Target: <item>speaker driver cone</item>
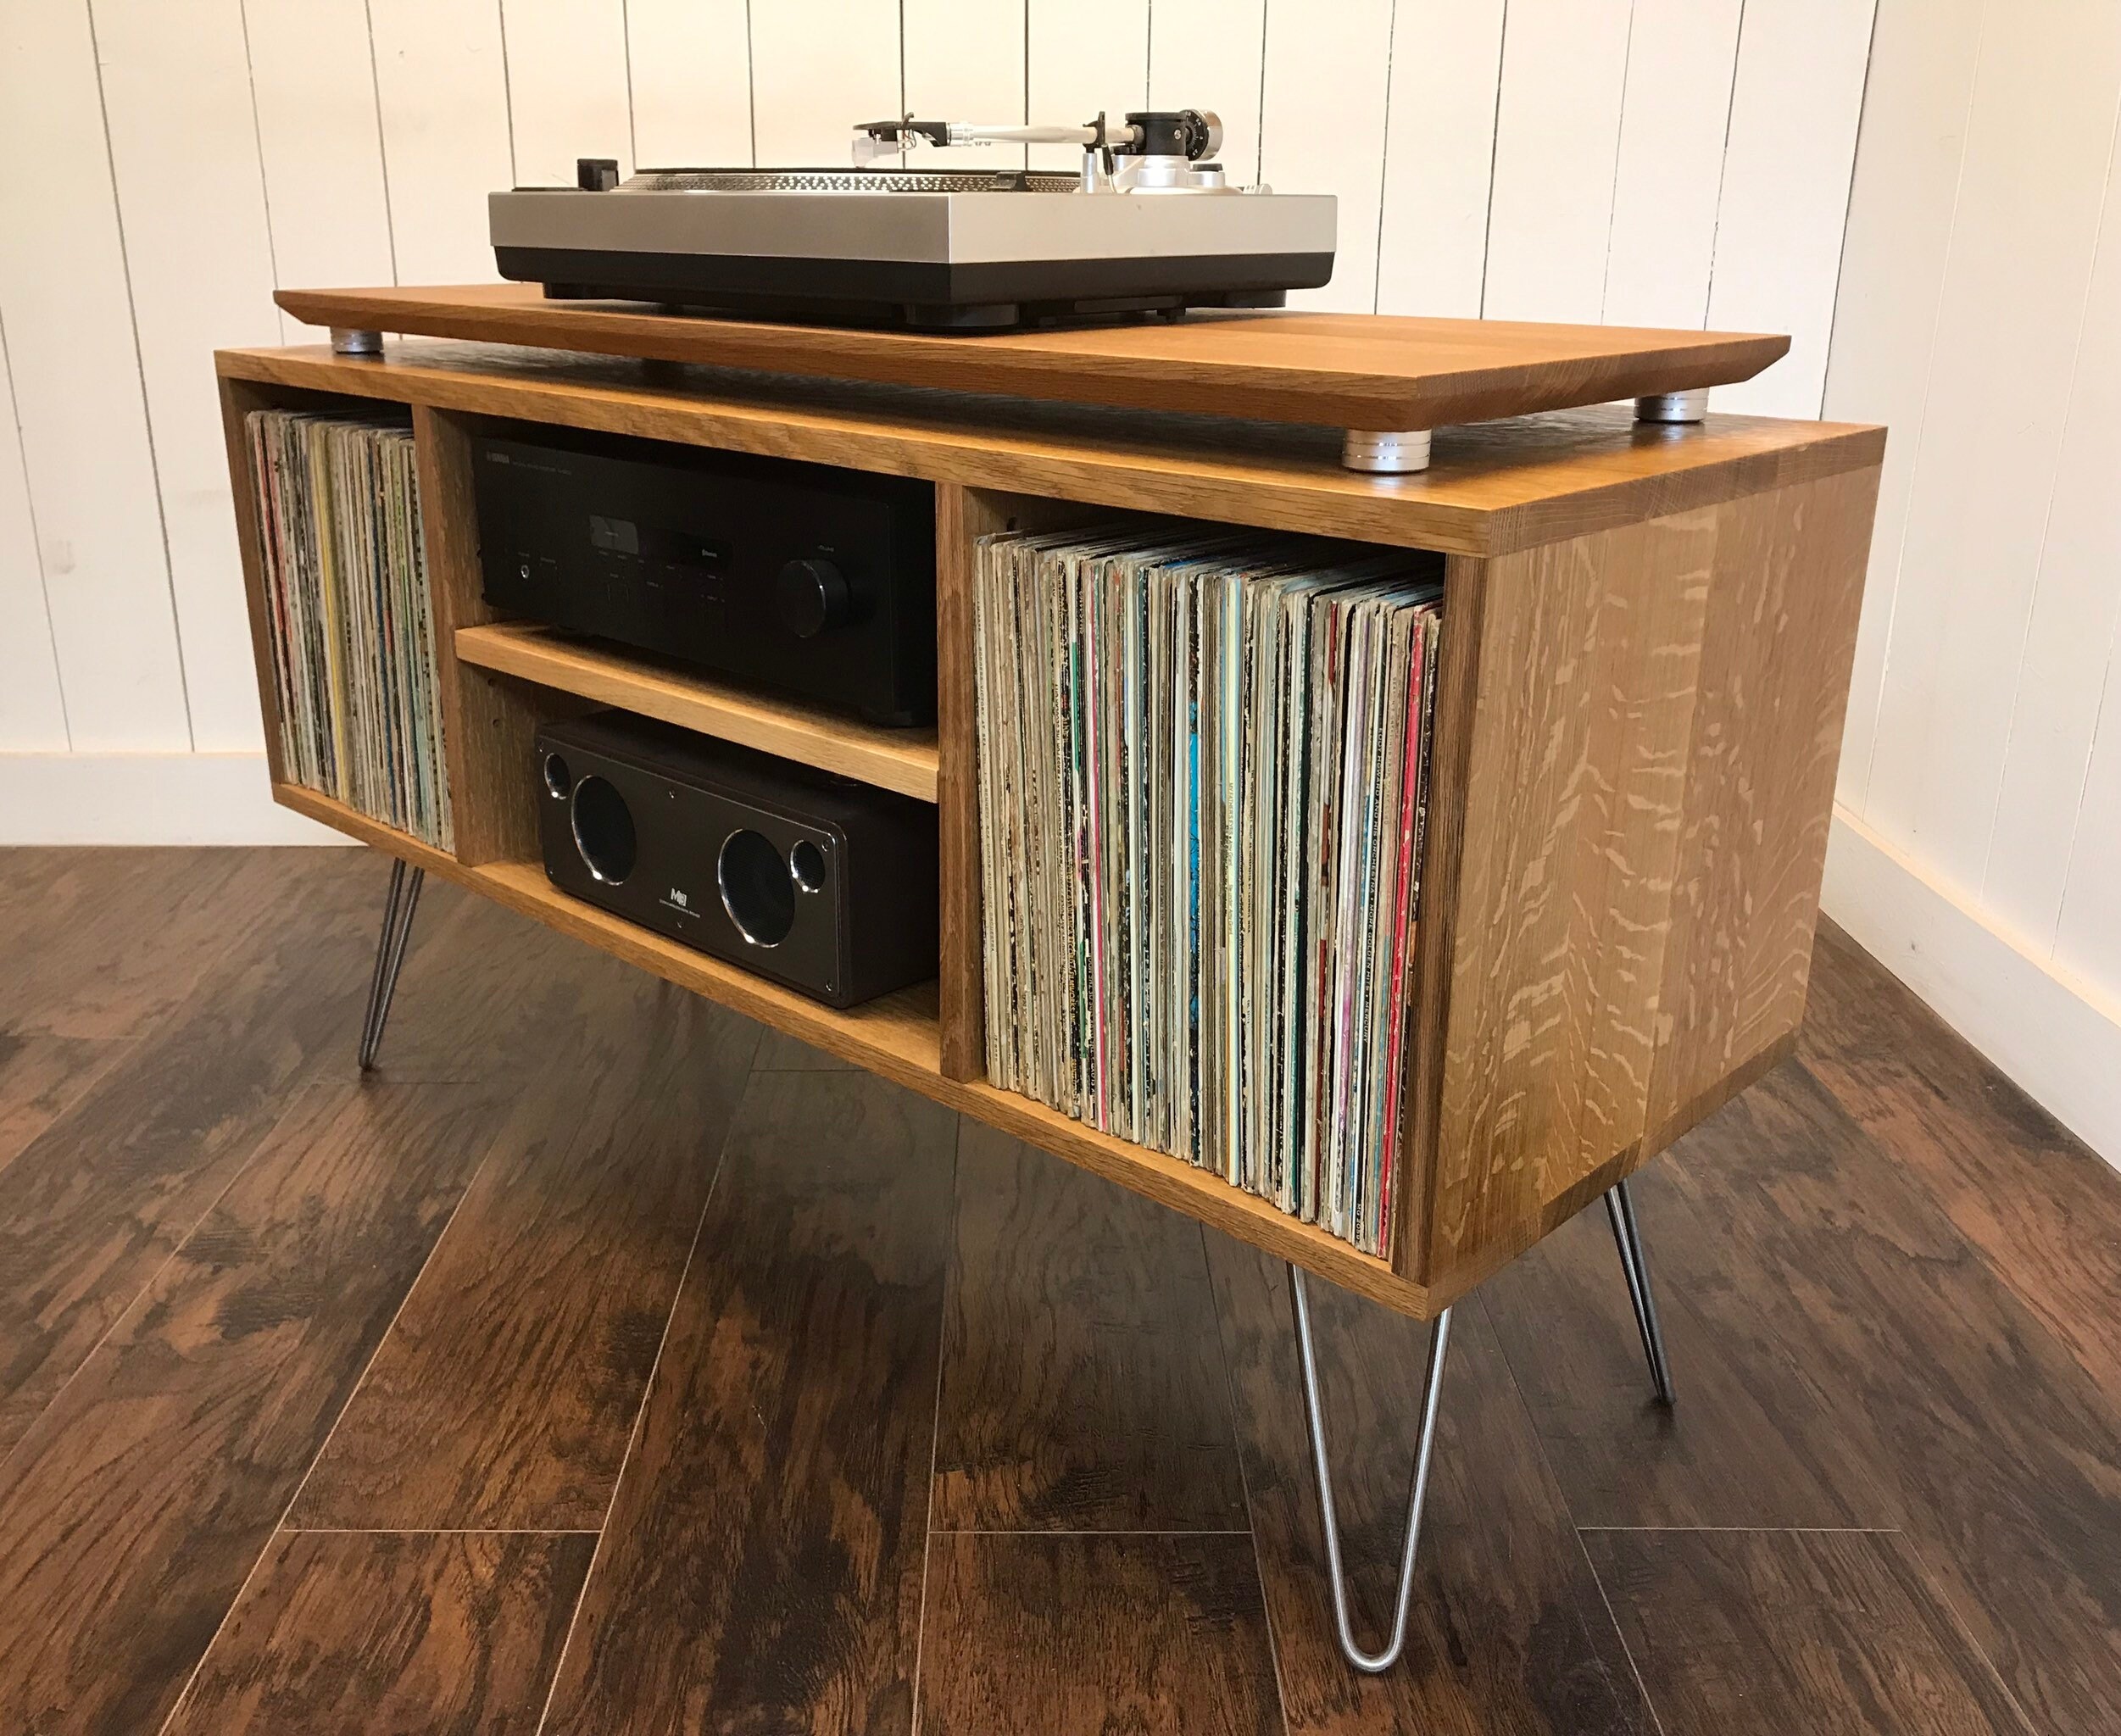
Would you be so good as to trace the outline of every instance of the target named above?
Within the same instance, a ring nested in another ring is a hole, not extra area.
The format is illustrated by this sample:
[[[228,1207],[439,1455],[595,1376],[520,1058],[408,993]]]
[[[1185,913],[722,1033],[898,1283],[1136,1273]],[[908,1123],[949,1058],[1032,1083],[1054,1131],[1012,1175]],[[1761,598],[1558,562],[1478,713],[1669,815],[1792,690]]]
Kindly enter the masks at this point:
[[[632,872],[637,859],[637,842],[633,819],[623,796],[610,781],[593,774],[583,777],[575,789],[570,810],[574,841],[585,865],[598,881],[614,887],[621,884]]]
[[[745,939],[758,947],[774,947],[786,938],[794,923],[795,886],[787,861],[771,843],[756,831],[741,829],[731,833],[722,846],[717,863],[717,880],[725,909]]]

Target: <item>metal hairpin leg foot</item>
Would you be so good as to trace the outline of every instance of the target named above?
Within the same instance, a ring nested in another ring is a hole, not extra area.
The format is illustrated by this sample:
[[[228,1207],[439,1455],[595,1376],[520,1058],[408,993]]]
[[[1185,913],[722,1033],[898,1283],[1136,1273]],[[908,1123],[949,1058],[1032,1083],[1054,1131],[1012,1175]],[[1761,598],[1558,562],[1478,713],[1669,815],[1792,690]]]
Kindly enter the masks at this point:
[[[1604,1198],[1656,1394],[1666,1406],[1675,1405],[1676,1398],[1646,1266],[1646,1260],[1627,1182],[1623,1180],[1607,1191]]]
[[[1318,1491],[1338,1639],[1345,1657],[1357,1669],[1373,1675],[1389,1670],[1400,1658],[1405,1642],[1422,1512],[1425,1501],[1450,1322],[1450,1310],[1441,1310],[1432,1325],[1400,1572],[1389,1640],[1382,1652],[1366,1653],[1354,1638],[1333,1484],[1322,1422],[1305,1273],[1292,1264],[1288,1269],[1302,1377],[1303,1393]]]
[[[402,966],[424,879],[424,869],[409,868],[402,860],[393,860],[368,1004],[363,1022],[359,1052],[359,1065],[365,1072],[374,1066],[398,974]]]

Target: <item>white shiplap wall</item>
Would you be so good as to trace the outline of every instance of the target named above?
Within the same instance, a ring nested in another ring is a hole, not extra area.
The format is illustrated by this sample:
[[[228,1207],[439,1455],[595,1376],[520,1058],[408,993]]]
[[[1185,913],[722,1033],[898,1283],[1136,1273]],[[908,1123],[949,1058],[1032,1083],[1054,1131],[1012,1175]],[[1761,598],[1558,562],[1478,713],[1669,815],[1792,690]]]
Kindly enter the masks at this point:
[[[230,793],[260,787],[232,764],[259,743],[207,352],[300,335],[270,303],[272,285],[487,278],[483,195],[513,181],[565,180],[578,153],[645,162],[840,162],[851,121],[898,111],[1061,119],[1154,102],[1219,107],[1237,173],[1341,198],[1339,265],[1318,307],[1789,331],[1792,354],[1723,407],[1887,420],[1893,429],[1849,724],[1831,895],[1868,941],[1979,1036],[1985,999],[2092,1021],[2041,1047],[2096,1045],[2121,987],[2121,228],[2113,149],[2121,92],[2121,9],[2104,0],[12,0],[0,9],[0,147],[20,170],[0,182],[0,793],[7,836],[264,836],[286,826]],[[2120,1150],[2121,1132],[2066,1078],[2045,1094]],[[1960,958],[1979,953],[2039,979],[2015,999]]]
[[[0,10],[0,147],[25,169],[0,184],[0,371],[9,414],[0,453],[0,754],[254,752],[260,743],[207,353],[302,335],[270,303],[274,285],[489,278],[483,197],[510,181],[566,181],[579,153],[646,161],[840,162],[852,120],[901,110],[1061,118],[1156,102],[1219,106],[1239,173],[1341,198],[1340,253],[1333,284],[1302,299],[1317,307],[1792,329],[1799,353],[1733,401],[1818,413],[1873,0],[13,0]]]
[[[1891,431],[1840,779],[1843,824],[1829,872],[1829,902],[1868,944],[2102,1150],[2121,1162],[2121,665],[2114,658],[2121,594],[2121,13],[2112,0],[1879,0],[1870,86],[1853,186],[1825,407],[1828,415],[1884,420]]]

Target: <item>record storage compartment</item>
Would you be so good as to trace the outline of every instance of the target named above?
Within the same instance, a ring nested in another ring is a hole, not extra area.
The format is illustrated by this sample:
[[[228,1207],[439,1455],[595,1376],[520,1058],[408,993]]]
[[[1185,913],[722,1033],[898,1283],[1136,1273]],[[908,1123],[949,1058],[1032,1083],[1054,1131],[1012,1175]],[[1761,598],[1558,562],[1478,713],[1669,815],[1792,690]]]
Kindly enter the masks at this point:
[[[1154,414],[938,403],[917,392],[758,380],[626,360],[517,354],[472,345],[393,345],[382,360],[337,356],[320,346],[217,357],[263,703],[274,694],[244,415],[253,408],[409,406],[415,436],[456,848],[445,854],[287,780],[268,720],[275,795],[282,804],[1408,1314],[1427,1318],[1589,1201],[1787,1053],[1801,1014],[1854,626],[1883,440],[1878,430],[1730,417],[1649,442],[1620,410],[1567,412],[1461,430],[1422,478],[1351,476],[1311,429],[1221,431]],[[1122,513],[1357,540],[1445,556],[1430,818],[1411,967],[1399,1173],[1406,1197],[1391,1248],[1377,1258],[1185,1161],[1107,1134],[986,1081],[973,575],[977,537],[994,531],[1080,528]],[[499,420],[591,429],[925,477],[935,486],[939,702],[934,730],[884,730],[497,615],[482,599],[470,470],[471,433]],[[539,723],[604,705],[635,711],[933,802],[940,835],[942,958],[938,981],[838,1012],[558,893],[538,860],[532,742]]]

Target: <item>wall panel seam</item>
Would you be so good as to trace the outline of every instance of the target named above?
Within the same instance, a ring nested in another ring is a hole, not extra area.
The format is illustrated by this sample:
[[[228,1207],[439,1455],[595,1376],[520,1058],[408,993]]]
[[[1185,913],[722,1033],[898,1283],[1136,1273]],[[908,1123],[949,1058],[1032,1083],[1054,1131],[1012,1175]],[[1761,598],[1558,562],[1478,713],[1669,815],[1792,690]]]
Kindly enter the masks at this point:
[[[105,147],[106,170],[111,192],[113,216],[138,384],[159,534],[163,553],[165,593],[169,602],[180,695],[185,713],[187,748],[197,751],[196,733],[192,725],[183,639],[183,626],[177,603],[166,511],[163,498],[157,432],[145,376],[144,354],[140,337],[137,305],[125,233],[124,204],[118,182],[93,0],[83,0],[97,93],[98,112]]]
[[[1852,810],[1866,822],[1884,698],[1890,683],[1894,637],[1912,507],[1901,514],[1876,691],[1870,700],[1873,715],[1869,748],[1861,782],[1861,803]],[[1940,285],[1929,338],[1922,398],[1912,430],[1906,497],[1912,504],[1921,462],[1931,399],[1936,386],[1938,335],[1942,328],[1945,299]],[[1955,175],[1951,214],[1946,225],[1942,258],[1950,261],[1965,182],[1966,142],[1962,128],[1957,170]],[[1967,114],[1969,124],[1979,84],[1981,56],[1990,8],[1985,3],[1974,57],[1974,70],[1968,87]],[[1857,170],[1861,161],[1862,119],[1859,114],[1857,148],[1850,180],[1851,205]],[[1831,380],[1833,331],[1830,327],[1826,378]],[[1840,286],[1837,276],[1835,303],[1838,320]],[[1848,231],[1845,219],[1843,249],[1845,256]],[[1867,68],[1866,101],[1871,75]],[[1877,10],[1874,4],[1873,27],[1875,35]]]

